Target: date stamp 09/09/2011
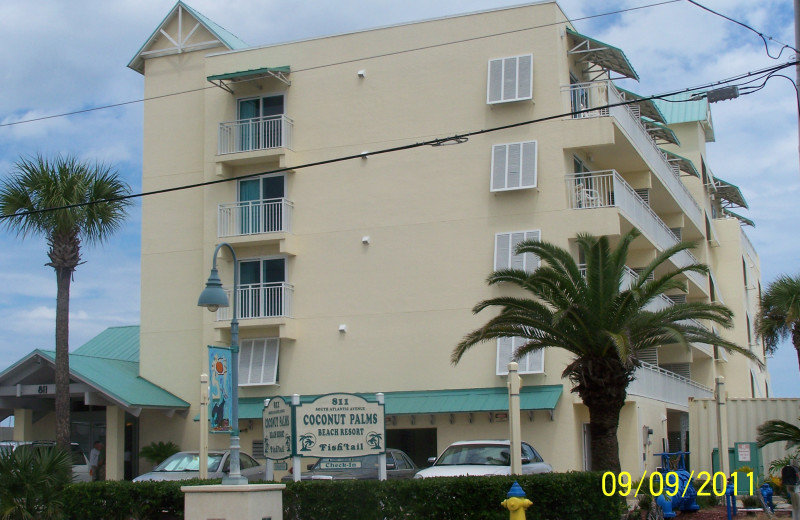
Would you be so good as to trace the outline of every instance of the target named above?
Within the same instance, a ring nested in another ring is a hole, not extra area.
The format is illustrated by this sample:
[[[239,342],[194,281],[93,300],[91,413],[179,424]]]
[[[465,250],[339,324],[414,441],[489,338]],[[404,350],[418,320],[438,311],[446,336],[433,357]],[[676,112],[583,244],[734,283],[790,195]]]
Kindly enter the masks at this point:
[[[639,481],[634,481],[630,473],[624,471],[617,474],[610,472],[604,472],[602,479],[602,492],[607,496],[618,494],[623,497],[629,497],[632,493],[634,497],[642,493],[647,493],[654,496],[665,494],[670,497],[678,495],[684,497],[689,486],[681,484],[680,476],[677,472],[671,471],[666,473],[645,471]],[[692,471],[689,475],[688,482],[699,481],[699,487],[696,492],[696,496],[724,496],[728,485],[728,476],[722,472],[711,473],[707,471],[701,471],[696,474]],[[744,482],[749,484],[749,495],[753,494],[754,486],[753,473],[741,474],[735,471],[732,475],[734,489],[738,489],[738,478],[749,479]]]

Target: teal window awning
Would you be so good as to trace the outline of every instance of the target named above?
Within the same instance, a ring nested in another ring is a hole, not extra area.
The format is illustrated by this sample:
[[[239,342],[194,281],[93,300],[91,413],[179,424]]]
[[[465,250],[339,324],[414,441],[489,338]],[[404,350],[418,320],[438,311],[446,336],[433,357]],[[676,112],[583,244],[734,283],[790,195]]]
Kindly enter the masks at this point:
[[[661,151],[666,154],[668,162],[676,164],[680,170],[696,177],[701,178],[700,174],[694,165],[692,161],[673,152],[666,150],[660,148]]]
[[[288,78],[290,71],[290,66],[280,66],[278,67],[264,67],[260,68],[208,76],[207,81],[232,93],[233,84],[238,82],[251,81],[268,78],[275,78],[289,86],[291,83]]]
[[[726,208],[735,207],[750,209],[739,187],[733,184],[718,178],[715,178],[716,193],[722,200]],[[739,215],[732,214],[734,217],[742,219]]]
[[[490,387],[492,388],[415,391],[385,392],[385,415],[416,415],[491,412],[508,410],[508,390],[504,387]],[[543,410],[554,410],[563,391],[563,385],[522,386],[520,393],[520,409],[524,411]],[[264,398],[239,398],[239,419],[261,419],[263,407]],[[301,397],[301,403],[310,402],[316,399],[319,395],[306,395]],[[364,394],[357,394],[371,402],[375,401],[375,394]],[[286,401],[290,403],[291,397],[285,397]],[[197,415],[194,420],[200,420]]]
[[[648,119],[641,119],[647,131],[656,142],[658,144],[667,144],[665,143],[674,144],[680,147],[680,142],[674,132],[668,127]]]
[[[622,50],[579,33],[567,27],[566,31],[572,40],[574,45],[569,49],[568,54],[579,55],[582,62],[587,62],[595,65],[599,67],[604,71],[612,71],[617,73],[624,77],[639,80],[639,78],[632,65],[627,58]]]
[[[645,97],[615,85],[618,91],[622,93],[627,100],[636,100],[640,102],[634,104],[639,107],[641,116],[645,117],[658,123],[666,123],[666,119],[664,115],[657,105],[655,104],[653,99],[645,99]]]

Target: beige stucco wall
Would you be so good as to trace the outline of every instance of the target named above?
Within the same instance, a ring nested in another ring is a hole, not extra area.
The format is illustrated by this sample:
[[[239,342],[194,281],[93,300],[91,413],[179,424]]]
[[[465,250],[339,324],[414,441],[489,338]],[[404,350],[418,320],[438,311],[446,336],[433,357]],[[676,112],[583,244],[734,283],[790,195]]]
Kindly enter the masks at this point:
[[[577,153],[592,169],[617,168],[634,188],[657,186],[656,195],[663,193],[619,127],[608,118],[544,122],[477,136],[458,146],[427,147],[286,172],[287,198],[295,203],[290,234],[234,240],[239,259],[285,255],[289,282],[294,285],[293,317],[241,321],[242,339],[281,335],[279,385],[241,388],[241,397],[340,392],[376,392],[505,386],[504,378],[495,375],[495,343],[475,347],[453,368],[449,352],[464,334],[484,322],[492,313],[471,314],[472,305],[483,299],[509,292],[483,283],[493,266],[494,236],[501,231],[541,230],[541,238],[566,248],[577,231],[617,236],[632,226],[615,208],[568,211],[564,175],[572,173],[572,156]],[[554,3],[524,7],[209,56],[213,49],[146,60],[143,186],[145,191],[224,179],[422,141],[431,138],[568,112],[570,100],[561,91],[576,63],[567,57],[568,41],[558,25],[547,25],[566,18]],[[190,450],[199,443],[198,380],[207,363],[206,345],[229,343],[228,328],[195,304],[211,265],[216,243],[217,204],[236,202],[235,181],[144,198],[142,215],[141,375],[193,404],[186,414],[168,418],[157,412],[144,412],[140,418],[141,444],[170,439]],[[564,384],[565,388],[551,422],[547,412],[536,412],[533,421],[523,420],[523,434],[558,471],[583,468],[582,425],[589,415],[560,376],[569,356],[554,350],[545,354],[545,374],[524,376],[525,385]],[[285,114],[294,121],[294,147],[284,153],[244,153],[250,160],[217,155],[218,123],[236,119],[236,98],[285,91]],[[511,192],[490,192],[491,145],[525,140],[538,140],[538,187]],[[534,53],[534,100],[489,106],[486,102],[486,68],[489,59]],[[656,423],[668,408],[664,403],[638,399],[624,409],[619,438],[624,469],[634,474],[654,466],[650,452],[642,463],[641,425]],[[436,418],[438,452],[457,438],[507,437],[504,426],[477,412],[471,424],[460,414],[451,425],[444,415]],[[290,88],[275,79],[264,79],[231,94],[207,83],[208,75],[290,64]],[[679,226],[685,220],[672,199],[654,205],[668,225]],[[644,265],[657,253],[652,243],[639,238],[630,257],[634,265]],[[217,262],[225,285],[232,283],[233,264],[224,251]],[[249,428],[241,437],[246,452],[261,432]],[[714,379],[714,362],[707,361],[700,372],[706,385]],[[703,187],[689,178],[689,191],[702,199]],[[212,447],[224,447],[228,438],[211,437]],[[514,32],[530,25],[532,19],[544,28]],[[409,418],[400,416],[397,427],[411,427]],[[192,91],[186,94],[154,99],[165,94]],[[504,35],[471,40],[493,32]],[[695,298],[707,289],[694,287]]]

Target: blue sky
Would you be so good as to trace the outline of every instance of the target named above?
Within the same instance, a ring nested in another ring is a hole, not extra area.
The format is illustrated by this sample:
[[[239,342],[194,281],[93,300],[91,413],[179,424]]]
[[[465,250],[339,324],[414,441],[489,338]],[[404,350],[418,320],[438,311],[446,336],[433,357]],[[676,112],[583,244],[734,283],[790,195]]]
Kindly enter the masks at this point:
[[[11,123],[143,98],[143,78],[125,66],[175,3],[171,0],[57,1],[4,0],[0,5],[0,59],[3,84],[0,107],[0,176],[7,176],[19,155],[68,153],[114,165],[137,192],[141,186],[142,103],[22,124]],[[741,211],[758,225],[746,231],[760,254],[763,286],[783,273],[800,274],[800,244],[794,235],[800,219],[800,179],[796,101],[790,80],[775,77],[760,92],[711,106],[717,141],[707,145],[712,172],[742,188],[751,209]],[[642,81],[622,85],[646,96],[703,84],[788,61],[792,55],[786,50],[778,61],[769,58],[759,37],[741,27],[707,12],[683,0],[613,15],[574,21],[577,30],[623,49]],[[313,2],[189,0],[188,4],[251,45],[275,43],[516,4],[489,0],[390,1],[386,0],[317,0]],[[139,247],[140,211],[137,203],[124,228],[105,245],[84,250],[84,263],[74,275],[71,305],[71,345],[74,349],[107,327],[139,323]],[[46,265],[46,245],[35,237],[22,240],[0,229],[0,329],[0,370],[35,348],[54,348],[55,275]],[[792,0],[707,0],[702,4],[750,25],[781,42],[794,42]],[[800,397],[800,374],[794,350],[786,343],[769,362],[775,397]],[[559,2],[566,14],[574,19],[645,5],[647,1],[566,0]],[[775,55],[781,46],[772,42],[769,48]],[[794,79],[794,69],[786,69],[786,76]]]

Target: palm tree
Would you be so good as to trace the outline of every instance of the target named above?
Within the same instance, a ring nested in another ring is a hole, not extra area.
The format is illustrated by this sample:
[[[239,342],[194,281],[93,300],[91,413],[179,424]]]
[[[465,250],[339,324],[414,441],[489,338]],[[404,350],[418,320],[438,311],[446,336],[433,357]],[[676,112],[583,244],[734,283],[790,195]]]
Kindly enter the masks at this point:
[[[0,217],[7,228],[23,238],[31,234],[45,237],[48,247],[49,264],[56,272],[57,288],[55,337],[56,357],[55,376],[56,390],[55,403],[57,444],[67,450],[70,442],[69,349],[69,318],[70,286],[74,271],[81,262],[81,243],[92,244],[101,243],[122,225],[130,201],[124,197],[130,193],[130,189],[117,172],[104,165],[80,161],[74,157],[58,156],[52,159],[37,155],[36,157],[22,158],[15,164],[10,177],[0,185]]]
[[[763,447],[771,443],[785,441],[787,450],[795,446],[800,446],[800,427],[782,420],[768,420],[757,427],[757,442],[759,447]]]
[[[783,275],[770,284],[760,298],[760,313],[756,325],[757,333],[765,341],[765,353],[772,353],[777,349],[779,341],[784,340],[790,337],[797,354],[799,367],[800,365],[800,275],[793,278],[787,275]]]
[[[626,398],[626,388],[635,377],[635,370],[639,364],[637,354],[646,349],[666,344],[698,342],[716,345],[754,357],[751,353],[720,337],[694,320],[706,320],[727,328],[731,326],[732,311],[720,304],[695,302],[678,303],[660,310],[649,310],[648,304],[670,290],[686,290],[680,276],[687,272],[708,273],[706,265],[695,264],[672,270],[648,282],[648,277],[679,252],[691,248],[693,244],[681,243],[658,254],[626,290],[623,286],[626,275],[626,259],[630,245],[640,233],[635,229],[621,237],[618,245],[612,251],[607,237],[596,238],[587,234],[577,235],[577,242],[586,255],[585,273],[567,250],[546,242],[526,241],[517,246],[516,254],[533,253],[543,261],[542,266],[532,272],[515,269],[494,271],[487,279],[489,285],[504,283],[515,285],[533,297],[503,296],[482,301],[473,308],[474,314],[489,308],[499,309],[498,315],[465,336],[452,352],[451,361],[456,365],[468,349],[479,343],[503,337],[519,337],[528,341],[515,352],[515,358],[546,348],[562,348],[574,356],[561,375],[568,378],[590,413],[592,468],[596,470],[620,472],[617,432],[620,412]]]

